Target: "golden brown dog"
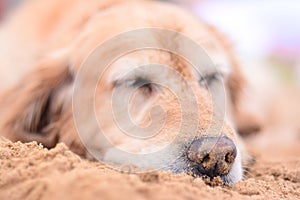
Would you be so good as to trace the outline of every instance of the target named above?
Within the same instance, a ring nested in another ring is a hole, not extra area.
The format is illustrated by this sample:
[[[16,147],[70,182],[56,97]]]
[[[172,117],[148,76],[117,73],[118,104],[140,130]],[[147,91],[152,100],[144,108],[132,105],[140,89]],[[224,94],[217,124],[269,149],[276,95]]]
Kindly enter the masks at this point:
[[[83,156],[88,156],[87,148],[105,161],[124,162],[124,158],[120,158],[97,137],[97,131],[87,123],[84,135],[85,145],[81,142],[75,127],[72,103],[72,94],[77,74],[83,62],[98,45],[117,34],[141,28],[150,27],[176,31],[190,38],[204,48],[216,66],[215,71],[209,71],[201,77],[195,75],[192,65],[181,57],[162,50],[146,49],[129,53],[114,61],[103,74],[95,93],[95,112],[101,122],[102,130],[114,145],[126,151],[136,154],[155,151],[171,141],[179,131],[182,111],[179,102],[171,91],[151,83],[157,72],[151,72],[150,67],[136,71],[131,78],[122,75],[125,71],[129,71],[135,67],[154,63],[168,66],[182,75],[196,96],[199,126],[193,135],[182,133],[185,139],[175,144],[177,146],[165,152],[156,159],[157,164],[167,158],[175,161],[164,168],[176,173],[191,171],[198,176],[206,175],[210,177],[220,176],[225,182],[233,183],[243,178],[242,163],[246,161],[246,153],[236,133],[239,129],[245,131],[257,125],[253,123],[240,123],[249,121],[246,114],[242,111],[242,91],[246,84],[228,43],[214,28],[203,23],[187,12],[173,5],[153,1],[97,0],[84,1],[80,0],[34,0],[26,3],[19,8],[3,23],[0,31],[1,75],[3,92],[0,103],[0,120],[1,134],[14,141],[37,141],[50,149],[60,142],[67,144],[71,150]],[[165,112],[164,126],[155,137],[143,141],[139,141],[123,133],[115,123],[112,113],[111,98],[114,89],[134,93],[129,106],[129,113],[135,124],[145,127],[155,119],[162,117],[150,111],[158,104]],[[216,135],[205,132],[212,122],[212,104],[209,89],[221,80],[225,83],[227,95],[227,111],[222,129]],[[150,167],[143,161],[132,161],[133,165]],[[150,35],[151,40],[161,42],[160,36]],[[168,73],[162,70],[159,74],[168,80]],[[87,105],[82,104],[78,109],[85,113]],[[187,120],[192,124],[197,120],[191,117]],[[86,85],[90,80],[83,80],[81,84]],[[196,111],[186,107],[192,115]],[[181,44],[173,40],[179,49]],[[82,91],[82,96],[87,95]]]

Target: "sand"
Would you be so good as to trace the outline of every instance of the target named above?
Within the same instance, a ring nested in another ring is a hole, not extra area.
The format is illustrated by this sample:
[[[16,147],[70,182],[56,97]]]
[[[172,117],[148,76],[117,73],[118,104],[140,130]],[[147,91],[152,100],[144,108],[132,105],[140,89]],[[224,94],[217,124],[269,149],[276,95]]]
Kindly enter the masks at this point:
[[[23,199],[21,200],[31,199],[137,199],[141,200],[146,199],[220,199],[300,199],[300,150],[300,137],[293,144],[285,145],[276,145],[272,144],[255,146],[257,138],[249,139],[246,143],[250,148],[250,152],[256,157],[256,162],[251,166],[244,180],[237,183],[233,186],[210,186],[204,183],[202,179],[183,174],[175,175],[168,172],[160,171],[149,174],[128,174],[115,171],[101,163],[97,162],[92,162],[81,158],[72,152],[63,144],[58,144],[55,148],[50,150],[46,149],[34,142],[25,144],[20,142],[15,143],[2,139],[0,143],[0,200],[11,199]]]

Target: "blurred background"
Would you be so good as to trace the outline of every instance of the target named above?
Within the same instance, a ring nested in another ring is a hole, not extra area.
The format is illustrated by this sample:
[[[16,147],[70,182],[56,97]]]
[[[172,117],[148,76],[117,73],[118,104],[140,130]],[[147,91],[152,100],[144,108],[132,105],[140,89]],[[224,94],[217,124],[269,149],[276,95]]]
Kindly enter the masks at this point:
[[[265,114],[264,118],[269,126],[266,130],[274,135],[274,132],[287,133],[296,133],[296,137],[300,138],[300,21],[300,0],[254,0],[250,1],[222,0],[163,0],[175,3],[189,10],[203,20],[215,26],[229,38],[247,76],[257,91],[256,96],[262,108],[259,112]],[[4,18],[14,6],[25,0],[0,0],[0,18]],[[294,137],[286,137],[294,134],[279,134],[278,141],[287,140],[294,140]]]
[[[240,58],[246,61],[251,61],[249,64],[253,67],[257,67],[262,64],[265,69],[271,67],[274,72],[276,77],[285,84],[296,85],[300,88],[300,1],[296,0],[266,0],[262,1],[258,0],[247,1],[223,0],[163,0],[178,4],[188,9],[203,20],[217,27],[230,38],[237,53],[239,53]],[[0,0],[0,17],[2,18],[9,13],[10,10],[21,2],[27,0]]]
[[[266,0],[262,1],[258,0],[246,1],[224,0],[172,0],[175,2],[189,9],[202,19],[215,26],[228,35],[241,58],[253,67],[267,68],[271,68],[276,78],[280,80],[281,84],[296,85],[300,86],[300,25],[299,21],[300,17],[300,1],[294,0]]]

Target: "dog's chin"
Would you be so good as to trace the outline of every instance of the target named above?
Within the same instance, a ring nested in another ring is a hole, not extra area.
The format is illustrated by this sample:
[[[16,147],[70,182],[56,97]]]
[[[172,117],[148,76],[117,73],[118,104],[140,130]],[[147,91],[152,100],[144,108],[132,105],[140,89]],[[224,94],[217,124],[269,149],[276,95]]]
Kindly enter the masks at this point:
[[[197,166],[190,161],[184,153],[172,162],[170,163],[168,158],[171,154],[166,155],[160,154],[154,157],[147,157],[145,154],[141,157],[136,157],[136,155],[130,156],[130,154],[123,155],[118,151],[114,148],[108,150],[105,154],[104,158],[102,160],[109,163],[114,163],[124,165],[133,165],[146,170],[144,171],[149,171],[146,169],[151,169],[150,172],[156,169],[160,169],[173,172],[177,174],[181,173],[185,173],[189,174],[192,173],[196,177],[202,177],[206,175],[201,173],[197,170]],[[242,180],[243,176],[242,160],[240,151],[237,148],[237,155],[231,169],[228,174],[224,175],[220,177],[225,184],[232,185],[238,181]],[[175,158],[175,155],[170,156]],[[167,160],[169,162],[163,162]]]

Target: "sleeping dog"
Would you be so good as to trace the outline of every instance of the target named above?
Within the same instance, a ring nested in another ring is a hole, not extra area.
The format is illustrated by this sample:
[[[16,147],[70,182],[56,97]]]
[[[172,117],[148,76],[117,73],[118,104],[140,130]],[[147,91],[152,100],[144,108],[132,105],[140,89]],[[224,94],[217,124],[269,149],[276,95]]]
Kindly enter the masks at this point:
[[[97,136],[98,132],[87,119],[83,130],[78,134],[74,112],[86,114],[89,104],[81,103],[75,109],[72,100],[77,76],[86,60],[98,45],[121,33],[144,28],[152,28],[177,32],[189,38],[203,48],[214,64],[213,70],[203,70],[201,76],[197,75],[191,63],[174,53],[158,49],[144,49],[130,52],[114,60],[103,72],[94,92],[94,111],[101,124],[101,130],[113,145],[132,154],[143,154],[156,151],[169,144],[169,148],[154,158],[155,162],[147,162],[147,155],[142,161],[132,159],[129,163],[139,166],[150,167],[150,163],[165,163],[165,169],[176,173],[191,172],[197,176],[220,177],[227,183],[232,184],[243,178],[243,165],[247,162],[248,156],[237,133],[244,133],[258,127],[254,117],[244,110],[243,90],[248,86],[228,42],[216,29],[202,22],[187,12],[173,5],[154,1],[102,0],[91,0],[87,3],[81,0],[27,1],[3,22],[0,32],[1,48],[1,87],[2,91],[0,103],[0,125],[2,135],[12,140],[25,142],[36,141],[51,149],[58,143],[63,142],[74,152],[84,157],[88,157],[92,155],[104,161],[123,163],[128,163],[128,158],[121,158]],[[113,113],[111,98],[116,89],[123,94],[133,94],[128,104],[128,110],[133,126],[146,127],[154,121],[158,121],[162,118],[161,114],[152,112],[155,106],[160,106],[164,112],[164,126],[151,138],[139,140],[124,133],[115,122],[116,117]],[[225,118],[218,133],[207,132],[208,127],[213,123],[213,105],[211,98],[210,89],[220,82],[224,83],[226,94],[226,109]],[[155,83],[156,77],[161,77],[175,87],[185,85],[193,91],[196,105],[184,109],[172,91]],[[155,71],[151,63],[166,66],[184,78],[184,83],[169,75],[168,70]],[[188,125],[182,133],[181,140],[174,140],[180,129],[183,111],[188,113],[185,117],[188,124],[197,124],[196,128]],[[166,42],[161,36],[150,32],[145,39],[160,43]],[[79,88],[89,87],[90,81],[95,74],[91,74],[80,81]],[[178,49],[183,48],[181,42],[172,37],[167,41]],[[78,95],[84,99],[87,95],[83,89]],[[128,71],[133,71],[130,76],[124,74]],[[138,66],[145,66],[141,69],[133,70]],[[110,54],[111,49],[103,54]],[[168,158],[168,163],[163,162]]]

